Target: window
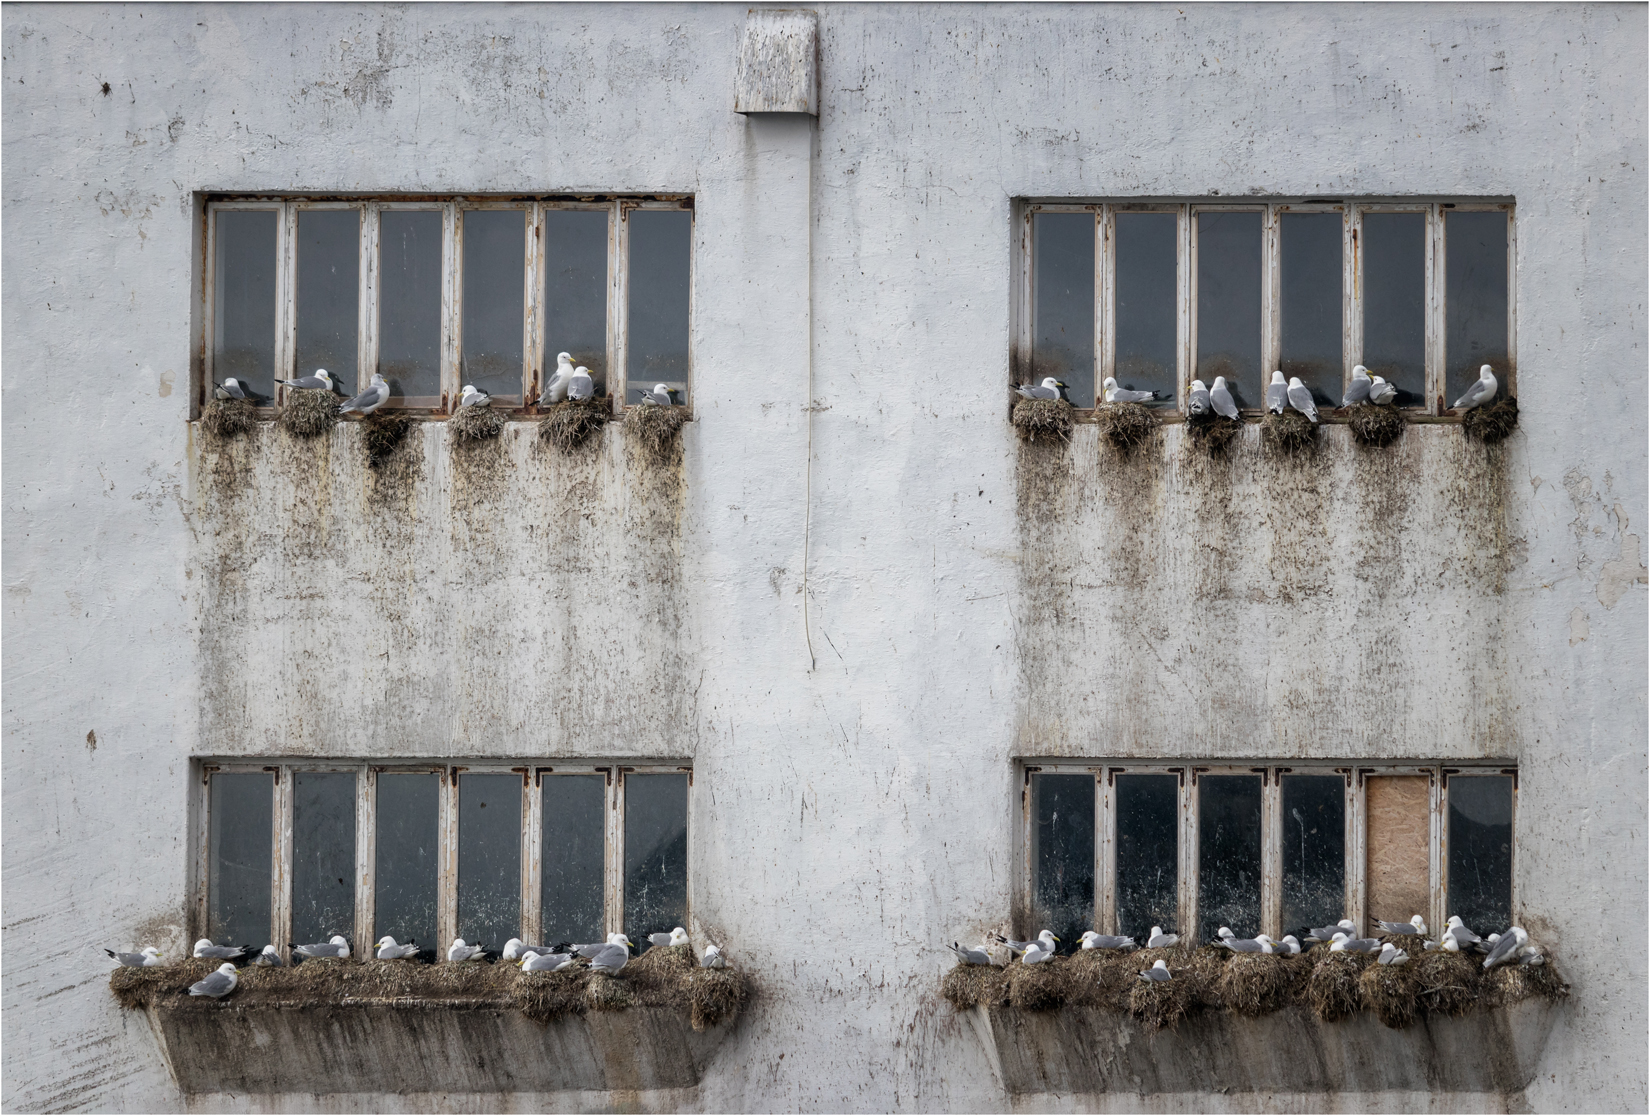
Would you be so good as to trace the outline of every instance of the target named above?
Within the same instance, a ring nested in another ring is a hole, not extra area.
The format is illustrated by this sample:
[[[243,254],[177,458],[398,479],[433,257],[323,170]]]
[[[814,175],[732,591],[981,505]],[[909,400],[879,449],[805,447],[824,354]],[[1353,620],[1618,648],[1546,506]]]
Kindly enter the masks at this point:
[[[1513,819],[1516,806],[1516,770],[1501,767],[1205,766],[1057,762],[1025,764],[1025,897],[1022,932],[1050,929],[1069,945],[1088,928],[1143,938],[1154,925],[1205,941],[1226,925],[1241,938],[1264,932],[1276,938],[1350,918],[1366,930],[1378,919],[1401,922],[1421,913],[1436,937],[1448,915],[1458,914],[1481,935],[1504,930],[1513,919]]]
[[[445,765],[227,761],[203,763],[197,910],[201,932],[216,941],[282,947],[343,934],[358,955],[384,935],[443,949],[456,936],[498,949],[512,936],[531,941],[591,941],[620,929],[640,943],[647,934],[689,924],[688,856],[691,771],[683,766],[575,766]]]
[[[263,397],[277,398],[276,381],[326,368],[351,395],[377,371],[391,384],[389,407],[449,411],[465,383],[472,383],[511,408],[535,399],[563,350],[591,372],[598,390],[628,404],[662,381],[689,400],[693,219],[692,200],[548,200],[529,198],[283,198],[215,199],[206,205],[208,271],[202,288],[208,327],[199,400],[209,399],[210,384],[233,376]]]
[[[1442,416],[1489,363],[1507,396],[1516,370],[1512,268],[1515,252],[1513,205],[1489,202],[1334,200],[1243,202],[1212,199],[1194,202],[1027,203],[1022,248],[1022,323],[1017,343],[1030,378],[1056,377],[1068,385],[1067,397],[1079,408],[1093,407],[1108,376],[1125,388],[1159,392],[1157,407],[1172,415],[1192,380],[1224,376],[1241,408],[1259,410],[1272,371],[1302,379],[1322,408],[1337,408],[1358,363],[1395,384],[1398,404]]]

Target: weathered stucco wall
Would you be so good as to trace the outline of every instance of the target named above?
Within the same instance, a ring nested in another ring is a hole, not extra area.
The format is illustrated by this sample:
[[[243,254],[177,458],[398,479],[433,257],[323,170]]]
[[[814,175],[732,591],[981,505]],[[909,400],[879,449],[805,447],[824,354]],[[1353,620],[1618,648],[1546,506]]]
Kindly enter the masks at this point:
[[[829,7],[821,10],[819,122],[734,115],[733,81],[745,6],[320,8],[84,5],[3,8],[5,702],[3,1103],[14,1110],[632,1106],[662,1109],[1001,1109],[1011,1104],[971,1025],[936,997],[944,942],[1005,924],[1013,891],[1014,755],[1513,756],[1521,766],[1516,887],[1525,925],[1549,944],[1575,988],[1524,1095],[1040,1098],[1074,1108],[1440,1105],[1595,1110],[1646,1106],[1645,964],[1638,933],[1645,893],[1645,9],[1584,6],[1246,7]],[[144,1020],[109,999],[101,955],[57,942],[184,942],[189,756],[279,751],[312,754],[692,755],[694,920],[754,972],[764,992],[692,1090],[526,1097],[181,1096]],[[428,424],[389,479],[366,471],[353,426],[301,451],[274,431],[216,450],[186,424],[197,191],[691,191],[696,197],[695,417],[678,471],[639,471],[617,429],[577,461],[544,453],[525,426],[466,461]],[[1251,439],[1218,467],[1191,455],[1174,429],[1125,466],[1086,428],[1053,458],[1020,450],[1006,421],[1013,197],[1507,195],[1517,198],[1520,432],[1488,451],[1448,427],[1411,430],[1393,452],[1372,455],[1330,430],[1310,464],[1275,462]]]

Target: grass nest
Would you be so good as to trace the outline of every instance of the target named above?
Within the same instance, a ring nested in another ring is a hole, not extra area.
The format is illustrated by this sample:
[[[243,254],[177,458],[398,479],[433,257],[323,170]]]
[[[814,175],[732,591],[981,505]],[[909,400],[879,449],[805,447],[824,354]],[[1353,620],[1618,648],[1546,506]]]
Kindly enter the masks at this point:
[[[228,439],[236,437],[251,430],[256,422],[256,406],[248,400],[230,398],[221,400],[214,399],[208,402],[202,412],[201,419],[202,428],[210,436],[221,439]]]
[[[1373,963],[1366,965],[1358,979],[1363,1006],[1374,1013],[1386,1027],[1400,1030],[1414,1023],[1418,1015],[1418,995],[1420,986],[1414,960],[1398,965],[1384,965]]]
[[[1015,404],[1012,413],[1012,422],[1020,438],[1025,441],[1034,443],[1040,439],[1069,441],[1073,423],[1073,407],[1063,399],[1023,399]]]
[[[1239,435],[1244,425],[1241,421],[1212,413],[1199,415],[1189,415],[1187,421],[1188,433],[1193,443],[1212,455],[1224,455]]]
[[[1389,405],[1377,405],[1366,402],[1358,402],[1351,408],[1349,424],[1356,439],[1363,445],[1381,447],[1389,445],[1400,437],[1407,423],[1402,411],[1397,407]]]
[[[1482,1002],[1494,1005],[1508,1005],[1532,998],[1543,998],[1554,1002],[1569,996],[1569,987],[1556,970],[1549,958],[1543,965],[1506,965],[1484,972],[1480,984]]]
[[[1311,966],[1303,955],[1261,954],[1236,954],[1228,960],[1218,978],[1216,988],[1222,1004],[1229,1010],[1242,1016],[1257,1017],[1272,1013],[1300,998],[1311,975]]]
[[[1467,435],[1474,437],[1489,445],[1505,439],[1516,427],[1518,422],[1518,406],[1516,398],[1508,397],[1487,406],[1481,406],[1467,412],[1462,421],[1463,428]]]
[[[413,424],[413,420],[404,414],[375,412],[364,420],[364,444],[367,452],[369,468],[379,469],[402,443]]]
[[[1130,955],[1135,978],[1128,991],[1126,1011],[1151,1033],[1166,1028],[1175,1029],[1183,1018],[1207,1009],[1217,1009],[1224,1006],[1218,990],[1230,958],[1228,951],[1218,947],[1203,947],[1196,949],[1142,950]],[[1166,961],[1173,979],[1165,982],[1153,982],[1140,979],[1137,971],[1151,967],[1159,958]]]
[[[1135,403],[1102,403],[1095,408],[1095,415],[1101,434],[1108,438],[1115,448],[1126,454],[1148,442],[1159,424],[1155,414],[1146,405]]]
[[[538,433],[541,440],[552,444],[564,452],[571,452],[586,443],[590,436],[610,419],[611,405],[607,396],[584,400],[571,400],[549,405],[538,424]]]
[[[676,445],[679,433],[687,419],[687,408],[654,404],[636,406],[629,409],[624,417],[624,427],[651,455],[661,458],[668,456],[672,448]]]
[[[322,389],[290,389],[287,394],[285,403],[280,409],[277,421],[280,426],[290,434],[303,438],[313,438],[328,433],[338,420],[340,401],[332,392]]]
[[[1482,973],[1481,960],[1471,955],[1440,950],[1422,952],[1407,966],[1413,970],[1417,986],[1416,995],[1420,1009],[1424,1014],[1457,1017],[1467,1014],[1479,1005],[1481,995],[1480,987]]]
[[[460,406],[448,420],[448,427],[454,439],[461,443],[486,441],[496,439],[505,427],[507,419],[503,412],[490,406]]]
[[[1373,955],[1321,950],[1313,950],[1313,954],[1322,954],[1314,958],[1308,955],[1311,972],[1306,984],[1306,1001],[1321,1021],[1329,1023],[1341,1021],[1355,1014],[1362,1007],[1362,995],[1359,980],[1363,969],[1370,965]]]
[[[1262,427],[1267,441],[1274,447],[1286,453],[1296,454],[1311,451],[1316,439],[1316,425],[1302,413],[1290,409],[1280,413],[1268,412],[1263,420]]]

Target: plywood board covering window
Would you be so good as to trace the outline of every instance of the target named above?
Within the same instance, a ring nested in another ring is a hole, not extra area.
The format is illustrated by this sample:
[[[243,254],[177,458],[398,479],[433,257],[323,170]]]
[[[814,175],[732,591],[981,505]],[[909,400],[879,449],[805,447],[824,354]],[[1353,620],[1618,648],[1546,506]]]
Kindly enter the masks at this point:
[[[1369,777],[1366,784],[1367,867],[1368,905],[1371,917],[1391,921],[1408,921],[1415,913],[1424,915],[1431,909],[1429,838],[1431,821],[1430,779],[1420,776]]]

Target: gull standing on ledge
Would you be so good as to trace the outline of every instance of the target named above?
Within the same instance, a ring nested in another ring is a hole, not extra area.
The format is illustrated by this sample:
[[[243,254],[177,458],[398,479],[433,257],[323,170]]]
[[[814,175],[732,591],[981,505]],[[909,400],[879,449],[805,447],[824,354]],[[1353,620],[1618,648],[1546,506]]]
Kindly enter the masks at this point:
[[[1041,399],[1052,400],[1064,398],[1064,390],[1069,386],[1053,377],[1047,377],[1038,385],[1020,384],[1015,390],[1022,397],[1028,399]]]
[[[1470,410],[1493,401],[1498,390],[1498,382],[1490,364],[1481,365],[1480,378],[1454,403],[1454,409],[1462,411]]]
[[[1283,414],[1289,402],[1289,388],[1285,381],[1281,371],[1273,371],[1266,393],[1266,405],[1268,413]]]
[[[226,961],[216,971],[200,981],[190,986],[189,991],[190,996],[202,996],[219,999],[234,990],[238,983],[238,976],[235,965]]]
[[[1310,390],[1306,388],[1300,377],[1294,377],[1289,380],[1287,394],[1290,406],[1304,414],[1316,425],[1319,421],[1317,409]],[[1274,376],[1281,376],[1281,373],[1275,373]]]
[[[1160,959],[1149,969],[1138,972],[1141,978],[1152,982],[1160,982],[1172,980],[1172,976],[1164,960]]]
[[[1191,384],[1190,392],[1188,400],[1188,414],[1199,416],[1211,413],[1212,409],[1209,390],[1201,379],[1194,379]]]
[[[1106,377],[1104,381],[1103,401],[1107,403],[1147,403],[1155,400],[1159,397],[1157,391],[1140,391],[1120,388],[1114,377]]]
[[[1392,403],[1396,395],[1396,388],[1382,377],[1378,375],[1373,377],[1369,391],[1369,402],[1378,405],[1386,405]]]
[[[1217,376],[1214,381],[1209,392],[1210,403],[1216,413],[1224,417],[1235,420],[1239,419],[1239,412],[1224,376]]]
[[[330,392],[335,391],[335,382],[329,373],[324,369],[319,369],[311,376],[288,380],[277,379],[275,382],[294,389],[323,390]]]
[[[380,374],[375,372],[372,376],[369,387],[359,394],[345,402],[340,408],[340,413],[357,412],[369,416],[385,403],[390,396],[390,387]]]
[[[1349,407],[1357,403],[1367,401],[1370,397],[1372,382],[1366,368],[1360,364],[1354,367],[1352,383],[1348,387],[1343,397],[1341,407]]]
[[[584,366],[578,366],[568,380],[567,397],[571,400],[587,400],[592,398],[594,393],[594,385],[588,369]]]
[[[1147,948],[1167,948],[1176,945],[1179,940],[1179,934],[1165,934],[1160,926],[1151,927],[1151,933],[1148,939]]]
[[[561,403],[567,399],[569,382],[574,374],[570,353],[562,352],[557,354],[557,368],[545,390],[541,399],[542,403]]]

